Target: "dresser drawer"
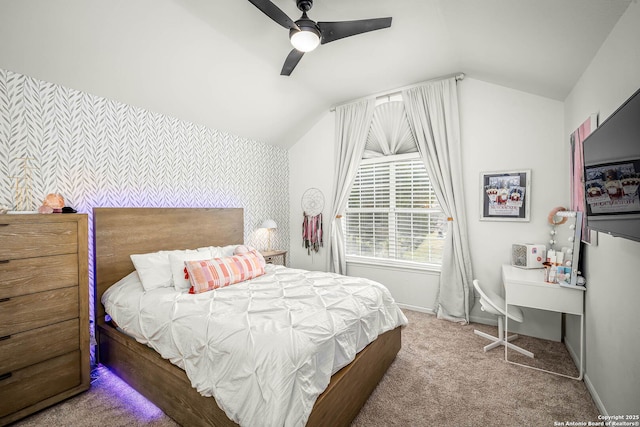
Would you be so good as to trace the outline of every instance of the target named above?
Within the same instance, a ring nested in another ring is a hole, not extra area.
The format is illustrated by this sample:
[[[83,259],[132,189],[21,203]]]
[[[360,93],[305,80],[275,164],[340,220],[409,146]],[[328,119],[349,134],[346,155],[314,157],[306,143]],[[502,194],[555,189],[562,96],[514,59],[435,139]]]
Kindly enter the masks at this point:
[[[6,299],[0,301],[0,337],[6,336],[75,318],[79,317],[78,300],[78,288],[77,286]]]
[[[10,373],[0,376],[0,417],[10,414],[76,386],[80,384],[80,351],[75,351]]]
[[[73,319],[48,326],[13,335],[7,336],[0,340],[0,375],[17,370],[72,351],[79,349],[79,319]]]
[[[76,222],[45,222],[23,223],[3,223],[0,218],[0,252],[0,260],[5,260],[74,253],[78,252],[77,227]]]
[[[78,254],[73,254],[21,259],[0,261],[0,299],[13,297],[60,288],[78,285]]]

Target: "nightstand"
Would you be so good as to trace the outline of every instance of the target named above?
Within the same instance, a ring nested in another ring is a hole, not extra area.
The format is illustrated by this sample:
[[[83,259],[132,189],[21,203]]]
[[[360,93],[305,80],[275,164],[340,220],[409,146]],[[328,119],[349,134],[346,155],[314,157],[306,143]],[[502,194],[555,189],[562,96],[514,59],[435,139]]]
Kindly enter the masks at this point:
[[[285,266],[287,265],[286,260],[287,250],[272,250],[270,251],[260,251],[264,258],[267,264],[279,264]],[[283,262],[277,262],[279,257]]]

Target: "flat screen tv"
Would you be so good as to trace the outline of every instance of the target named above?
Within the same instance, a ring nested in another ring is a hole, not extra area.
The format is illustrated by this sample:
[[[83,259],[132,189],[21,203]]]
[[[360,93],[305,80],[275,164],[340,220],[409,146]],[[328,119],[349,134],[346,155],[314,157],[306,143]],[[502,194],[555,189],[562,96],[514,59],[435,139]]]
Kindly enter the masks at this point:
[[[640,242],[640,90],[638,90],[589,136],[583,142],[586,210],[587,226],[593,230]]]

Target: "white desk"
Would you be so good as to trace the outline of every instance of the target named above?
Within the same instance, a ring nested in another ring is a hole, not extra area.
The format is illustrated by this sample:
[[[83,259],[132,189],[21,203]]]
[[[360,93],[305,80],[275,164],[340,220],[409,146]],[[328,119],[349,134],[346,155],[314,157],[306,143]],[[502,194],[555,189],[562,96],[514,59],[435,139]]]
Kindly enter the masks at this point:
[[[564,286],[544,282],[544,271],[540,269],[533,269],[529,270],[517,268],[510,265],[502,265],[502,277],[505,289],[505,298],[506,304],[572,314],[580,316],[580,356],[579,377],[574,377],[513,362],[508,360],[507,348],[505,345],[505,358],[507,362],[579,380],[583,378],[584,332],[584,296],[585,286]],[[508,316],[505,320],[505,337],[508,331]]]

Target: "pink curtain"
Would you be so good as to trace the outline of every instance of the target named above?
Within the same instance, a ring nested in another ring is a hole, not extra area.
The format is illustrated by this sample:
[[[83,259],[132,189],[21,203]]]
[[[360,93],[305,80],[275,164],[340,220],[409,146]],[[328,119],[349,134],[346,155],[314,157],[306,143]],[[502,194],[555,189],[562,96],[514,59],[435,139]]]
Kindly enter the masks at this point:
[[[592,115],[575,130],[571,135],[571,210],[582,212],[586,211],[584,192],[584,170],[583,147],[583,142],[597,125],[595,122],[596,116]],[[587,243],[591,243],[590,231],[586,227],[585,222],[583,222],[582,239]]]

